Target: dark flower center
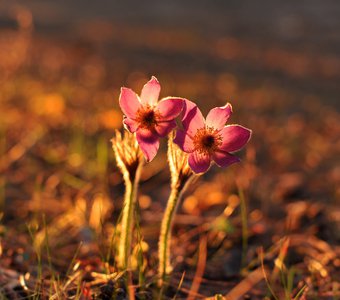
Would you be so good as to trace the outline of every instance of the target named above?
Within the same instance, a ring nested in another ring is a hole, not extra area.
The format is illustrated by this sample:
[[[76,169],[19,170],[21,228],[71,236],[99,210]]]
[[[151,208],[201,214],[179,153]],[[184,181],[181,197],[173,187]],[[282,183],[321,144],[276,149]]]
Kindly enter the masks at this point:
[[[151,111],[146,111],[143,116],[142,121],[145,125],[150,125],[154,123],[155,123],[155,114],[153,110],[149,110]]]
[[[212,127],[203,127],[197,131],[193,139],[195,150],[196,150],[200,153],[209,154],[207,153],[211,154],[217,150],[221,146],[222,142],[222,138],[219,132],[219,131]]]
[[[157,126],[157,121],[159,118],[160,117],[158,111],[151,107],[147,106],[138,110],[136,115],[136,119],[139,123],[142,128],[153,129],[156,124]]]
[[[204,136],[203,136],[201,141],[202,145],[203,146],[207,148],[211,148],[214,145],[215,141],[215,137],[212,135],[206,135]]]

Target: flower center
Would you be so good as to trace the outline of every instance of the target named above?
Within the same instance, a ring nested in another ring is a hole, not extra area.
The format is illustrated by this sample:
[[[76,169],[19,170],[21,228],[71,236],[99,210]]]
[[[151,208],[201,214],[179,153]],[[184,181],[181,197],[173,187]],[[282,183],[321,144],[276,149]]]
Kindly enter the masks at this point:
[[[142,117],[142,122],[146,124],[146,125],[150,125],[154,123],[155,121],[155,115],[154,111],[150,110],[150,111],[145,112],[143,116]]]
[[[158,114],[152,107],[148,106],[140,108],[137,112],[136,117],[137,122],[140,124],[140,127],[150,129],[154,128],[154,126],[158,124],[157,123]]]
[[[203,146],[207,148],[211,148],[215,143],[215,137],[213,135],[209,135],[209,134],[207,135],[202,137],[202,138],[201,142]]]
[[[222,137],[219,133],[219,130],[216,129],[212,127],[203,127],[197,131],[193,139],[194,144],[195,148],[199,153],[206,154],[210,154],[216,151],[222,143]]]

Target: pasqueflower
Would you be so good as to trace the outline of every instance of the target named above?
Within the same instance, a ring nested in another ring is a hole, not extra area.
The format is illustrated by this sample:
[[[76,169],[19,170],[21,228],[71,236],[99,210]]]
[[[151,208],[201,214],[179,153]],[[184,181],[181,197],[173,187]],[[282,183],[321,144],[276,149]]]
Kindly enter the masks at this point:
[[[202,173],[207,171],[213,160],[219,167],[226,167],[236,162],[239,162],[239,158],[230,153],[240,150],[249,140],[251,136],[251,130],[239,125],[225,125],[232,112],[232,107],[229,103],[222,107],[212,108],[205,119],[197,106],[193,102],[186,100],[184,105],[182,118],[183,130],[178,129],[174,141],[183,151],[189,153],[188,161],[189,165],[195,173]]]
[[[176,126],[175,118],[181,113],[184,102],[182,98],[172,97],[167,97],[162,99],[158,102],[161,87],[158,81],[154,76],[144,86],[139,97],[135,92],[128,88],[122,87],[119,102],[121,108],[125,116],[123,122],[126,128],[133,133],[135,132],[138,143],[147,161],[151,161],[155,156],[159,148],[159,138],[167,136]]]

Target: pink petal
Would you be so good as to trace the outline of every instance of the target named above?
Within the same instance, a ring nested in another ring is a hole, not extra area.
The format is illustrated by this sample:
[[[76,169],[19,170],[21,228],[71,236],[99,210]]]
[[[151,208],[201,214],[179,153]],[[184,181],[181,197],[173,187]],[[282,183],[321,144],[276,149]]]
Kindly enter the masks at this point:
[[[190,153],[194,151],[194,145],[193,141],[190,137],[190,136],[185,133],[185,131],[178,129],[176,132],[176,136],[174,139],[174,143],[175,143],[185,152]]]
[[[225,106],[221,107],[217,107],[211,110],[208,114],[206,118],[206,125],[212,127],[216,129],[222,129],[225,125],[227,121],[232,113],[232,107],[230,103],[227,103]]]
[[[184,104],[183,111],[182,123],[185,131],[192,137],[195,135],[198,129],[205,127],[205,121],[203,116],[196,104],[188,100],[185,100]]]
[[[123,120],[124,127],[129,131],[133,133],[133,132],[137,131],[139,124],[139,123],[132,119],[125,117]]]
[[[180,98],[166,97],[168,98],[164,98],[158,103],[157,108],[161,116],[161,120],[171,120],[177,117],[181,112],[183,108],[184,103],[184,99]]]
[[[141,92],[141,102],[144,104],[148,104],[152,106],[157,104],[157,103],[159,96],[161,87],[156,77],[152,76],[151,80],[146,83],[143,88]]]
[[[148,162],[152,160],[156,155],[159,148],[159,140],[158,136],[154,134],[149,130],[141,128],[139,128],[136,133],[136,137],[139,145],[145,157]]]
[[[176,126],[177,125],[175,120],[173,120],[171,121],[162,122],[158,123],[155,127],[155,130],[160,137],[164,137],[168,135]]]
[[[251,136],[252,131],[240,125],[229,125],[225,127],[220,131],[223,140],[220,149],[227,152],[232,152],[240,150],[249,140]]]
[[[214,153],[212,157],[216,164],[221,167],[226,167],[232,164],[240,161],[241,160],[237,157],[226,152],[220,151],[218,151]]]
[[[119,99],[119,104],[124,114],[128,117],[134,119],[138,110],[141,106],[141,102],[140,104],[137,94],[135,92],[128,88],[122,87]]]
[[[211,163],[211,158],[209,154],[207,154],[199,153],[197,150],[189,155],[188,161],[189,165],[194,172],[197,173],[202,173],[206,172],[209,168]]]

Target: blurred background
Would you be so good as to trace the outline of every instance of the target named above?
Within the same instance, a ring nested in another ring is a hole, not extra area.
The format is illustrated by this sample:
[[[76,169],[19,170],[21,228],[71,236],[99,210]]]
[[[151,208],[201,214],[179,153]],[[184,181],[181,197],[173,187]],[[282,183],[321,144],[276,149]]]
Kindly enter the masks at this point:
[[[250,258],[259,245],[269,246],[287,232],[313,235],[334,246],[340,241],[339,181],[340,117],[340,4],[338,0],[264,1],[191,1],[148,1],[33,0],[29,1],[0,1],[0,220],[3,224],[3,247],[2,264],[18,270],[30,270],[33,258],[23,258],[23,254],[32,251],[27,226],[33,226],[38,236],[41,229],[41,214],[45,213],[55,252],[70,257],[80,241],[84,242],[81,253],[85,257],[98,257],[114,228],[120,209],[123,189],[121,177],[115,165],[110,141],[115,129],[121,129],[122,116],[118,104],[120,86],[127,86],[139,93],[144,83],[154,74],[162,85],[161,96],[181,96],[198,103],[205,114],[214,106],[222,106],[228,101],[233,104],[234,114],[230,122],[241,124],[253,130],[252,140],[240,154],[242,163],[223,170],[215,167],[195,184],[183,201],[175,230],[179,241],[174,249],[179,265],[185,261],[187,267],[192,265],[187,252],[196,251],[197,245],[184,234],[190,228],[211,222],[228,211],[230,220],[216,223],[214,230],[222,231],[225,236],[235,232],[236,251],[228,252],[231,246],[225,243],[223,252],[212,255],[205,278],[223,280],[238,273],[239,266],[229,263],[240,257],[239,232],[239,188],[245,192],[248,205],[250,233]],[[143,235],[150,247],[150,264],[154,263],[159,223],[169,191],[164,141],[162,150],[154,161],[145,167],[140,195]],[[65,270],[65,262],[57,259],[53,262],[58,270]],[[301,262],[308,254],[301,252]],[[215,286],[216,292],[226,287]],[[69,232],[67,238],[60,233]]]

